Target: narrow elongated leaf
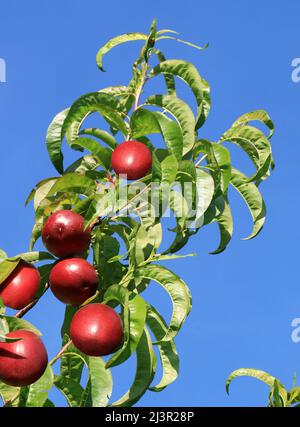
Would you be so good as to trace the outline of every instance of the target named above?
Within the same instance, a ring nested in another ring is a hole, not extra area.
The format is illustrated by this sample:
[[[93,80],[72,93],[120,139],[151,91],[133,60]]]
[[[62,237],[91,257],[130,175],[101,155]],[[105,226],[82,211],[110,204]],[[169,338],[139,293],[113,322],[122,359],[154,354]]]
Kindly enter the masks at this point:
[[[127,289],[119,285],[115,285],[110,287],[109,287],[104,296],[104,302],[115,301],[123,306],[124,318],[124,342],[122,347],[118,352],[113,355],[107,363],[106,367],[111,367],[116,366],[128,359],[136,349],[143,333],[146,317],[146,304],[142,297],[136,295],[132,297]]]
[[[97,159],[99,164],[105,168],[107,170],[111,169],[111,157],[112,153],[111,149],[102,146],[96,141],[90,138],[80,137],[82,138],[77,138],[74,143],[77,146],[79,146],[90,151],[93,155],[93,157]]]
[[[115,128],[121,131],[125,136],[127,133],[127,128],[120,112],[120,106],[118,100],[111,95],[99,92],[93,92],[82,96],[76,101],[72,105],[64,122],[62,130],[62,138],[65,134],[69,145],[76,148],[76,140],[79,135],[81,126],[85,118],[93,112],[99,112],[107,122]]]
[[[176,91],[175,82],[174,76],[170,74],[164,74],[166,85],[168,92],[169,95],[175,95]],[[161,50],[155,48],[154,47],[153,52],[157,57],[160,62],[163,62],[167,60]]]
[[[105,289],[113,284],[120,282],[124,274],[123,267],[121,263],[115,262],[113,268],[108,263],[111,259],[119,255],[120,247],[118,240],[114,237],[103,232],[101,227],[95,230],[95,241],[93,246],[94,258],[94,265],[98,273],[99,281],[99,285],[100,289]]]
[[[219,228],[220,234],[220,242],[218,248],[214,251],[210,254],[218,254],[224,251],[229,243],[231,239],[233,231],[233,220],[230,207],[227,198],[221,196],[221,204],[222,202],[221,214],[218,215],[216,219]],[[220,198],[219,201],[220,204]]]
[[[200,50],[205,50],[208,46],[208,44],[207,44],[202,47],[198,45],[192,43],[178,38],[177,37],[169,36],[161,36],[156,40],[159,41],[164,39],[168,39],[176,41],[184,44],[197,49]]]
[[[241,147],[248,155],[258,171],[252,175],[247,181],[258,181],[268,176],[272,160],[272,155],[270,142],[261,131],[253,127],[243,125],[245,126],[237,126],[230,129],[222,136],[221,141],[229,141],[234,143]]]
[[[2,399],[3,403],[3,404],[10,400],[14,399],[13,403],[10,405],[7,406],[14,406],[14,407],[18,406],[18,402],[19,402],[18,396],[20,389],[20,387],[14,387],[6,384],[0,381],[0,398]]]
[[[5,251],[1,249],[0,250],[0,262],[1,262],[8,257],[7,256],[7,255]]]
[[[135,274],[135,278],[146,278],[157,282],[167,291],[172,301],[173,307],[173,311],[169,327],[165,335],[160,340],[160,342],[172,340],[177,334],[183,323],[191,310],[191,296],[188,288],[181,278],[172,272],[164,267],[157,265],[148,265],[137,270]]]
[[[56,193],[61,192],[74,192],[80,194],[86,195],[90,195],[95,189],[96,185],[95,181],[83,175],[79,175],[75,173],[69,173],[59,178],[56,182],[51,188],[47,196],[48,197]]]
[[[179,367],[179,358],[176,349],[174,341],[172,340],[166,342],[160,342],[158,345],[160,356],[163,372],[162,378],[157,385],[150,388],[151,391],[159,392],[175,381],[178,375]],[[160,341],[165,335],[167,333],[168,327],[162,316],[158,312],[153,306],[147,304],[147,323],[154,335],[157,341]]]
[[[81,403],[82,396],[84,392],[84,390],[82,386],[76,381],[70,377],[61,376],[55,375],[54,382],[55,387],[62,392],[66,399],[69,406],[72,407],[79,407]]]
[[[128,391],[117,401],[110,406],[115,407],[129,407],[134,405],[143,395],[147,390],[152,382],[155,374],[156,364],[156,358],[155,353],[152,346],[151,339],[150,335],[146,328],[145,328],[142,336],[138,345],[136,352],[137,362],[136,373],[134,381],[132,385]]]
[[[229,388],[231,383],[233,379],[243,376],[247,376],[255,378],[267,384],[270,388],[271,396],[274,391],[274,386],[277,382],[278,392],[285,406],[287,399],[287,394],[286,390],[282,384],[274,377],[266,372],[260,370],[248,368],[242,368],[232,372],[227,379],[226,384],[226,390],[229,395]]]
[[[212,149],[214,153],[214,156],[217,162],[220,173],[220,186],[223,193],[225,193],[228,187],[231,177],[231,159],[229,151],[225,147],[221,145],[216,143],[212,143]]]
[[[8,325],[9,329],[10,332],[15,331],[22,329],[25,329],[31,331],[40,336],[42,335],[40,331],[34,326],[29,322],[21,318],[19,318],[12,316],[4,316],[5,319]]]
[[[69,112],[69,107],[56,115],[48,128],[46,138],[46,143],[49,156],[51,161],[55,167],[57,171],[61,174],[63,173],[63,155],[61,151],[62,139],[63,141],[62,134],[62,128],[65,120]]]
[[[182,130],[183,138],[183,156],[187,153],[193,148],[195,141],[194,128],[195,130],[195,121],[193,113],[188,105],[183,101],[171,95],[155,95],[150,97],[146,100],[146,104],[151,105],[155,105],[163,108],[173,116],[177,121]]]
[[[65,170],[65,174],[72,173],[70,172],[75,172],[80,175],[85,175],[87,171],[90,171],[95,169],[99,166],[99,162],[94,156],[90,155],[86,155],[82,157],[81,157],[74,162]]]
[[[32,263],[45,260],[51,260],[55,259],[53,255],[47,252],[43,251],[32,251],[30,252],[22,253],[17,255],[14,257],[10,258],[10,260],[22,260],[29,263]]]
[[[147,110],[144,108],[138,108],[132,115],[130,124],[131,130],[131,134],[133,138],[138,138],[145,135],[156,133],[161,133],[164,140],[170,153],[175,155],[178,160],[181,160],[183,149],[183,138],[180,126],[174,121],[170,119],[160,112],[154,112]]]
[[[269,386],[272,387],[274,384],[275,379],[276,378],[264,371],[250,368],[241,368],[232,372],[228,377],[226,383],[226,391],[229,395],[229,388],[232,381],[236,378],[243,376],[247,376],[255,378],[263,382]]]
[[[238,126],[245,125],[252,121],[258,121],[264,124],[268,127],[269,131],[268,139],[269,138],[270,139],[274,133],[275,127],[273,122],[267,112],[263,110],[257,110],[246,113],[240,117],[233,123],[232,127]]]
[[[10,259],[12,260],[7,259],[3,260],[0,264],[0,284],[4,282],[10,275],[15,269],[18,265],[20,261],[20,258],[16,258],[18,259]]]
[[[264,202],[260,193],[256,186],[252,183],[247,182],[247,177],[239,171],[235,169],[232,169],[232,174],[231,183],[244,199],[250,211],[253,221],[253,229],[251,233],[245,240],[253,239],[262,229],[265,221],[266,213],[266,208]]]
[[[99,68],[101,71],[105,71],[103,67],[103,59],[104,55],[108,52],[114,47],[123,43],[129,42],[130,41],[147,40],[148,38],[149,37],[145,34],[141,33],[128,33],[113,38],[108,41],[103,47],[101,47],[97,54],[96,59],[97,64]]]
[[[161,73],[169,75],[173,75],[179,77],[189,85],[195,96],[197,103],[198,108],[197,112],[196,125],[196,130],[200,127],[198,123],[201,118],[203,114],[203,104],[204,100],[203,91],[207,91],[206,81],[204,84],[203,80],[195,66],[193,64],[186,61],[173,59],[174,60],[167,60],[159,64],[151,71],[150,76],[154,76]]]
[[[115,138],[109,133],[106,131],[95,128],[87,128],[80,131],[79,135],[87,135],[92,136],[99,139],[107,144],[110,148],[115,149],[117,146],[117,142]]]
[[[31,385],[26,387],[22,387],[20,394],[19,406],[24,407],[24,406],[29,407],[42,407],[47,399],[49,390],[52,388],[53,384],[54,377],[53,375],[52,368],[48,366],[41,378]]]
[[[196,173],[197,177],[196,181],[197,195],[196,211],[195,220],[188,222],[188,226],[191,228],[193,227],[197,229],[203,225],[204,221],[204,215],[210,204],[212,200],[214,193],[214,181],[211,175],[200,169],[197,169]]]
[[[38,209],[41,203],[45,198],[54,184],[57,180],[57,178],[53,178],[51,179],[50,179],[45,182],[36,189],[34,197],[34,207],[35,211]]]
[[[92,402],[92,407],[106,407],[110,398],[112,391],[112,385],[113,385],[111,372],[106,366],[102,358],[98,357],[88,357],[88,363],[89,375],[91,400]]]

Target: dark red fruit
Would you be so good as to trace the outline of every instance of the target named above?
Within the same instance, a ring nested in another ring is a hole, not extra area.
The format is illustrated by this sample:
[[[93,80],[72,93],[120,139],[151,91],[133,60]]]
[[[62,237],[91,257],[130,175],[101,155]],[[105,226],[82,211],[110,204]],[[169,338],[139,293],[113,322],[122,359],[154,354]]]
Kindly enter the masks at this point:
[[[150,151],[145,144],[138,141],[130,140],[132,141],[126,141],[120,144],[114,151],[111,158],[113,170],[119,175],[127,175],[127,180],[132,180],[139,179],[143,177],[148,173],[151,168],[152,164],[152,156]]]
[[[91,264],[89,264],[86,260],[79,258],[70,258],[59,261],[52,269],[49,280],[51,289],[55,296],[61,301],[66,304],[76,305],[80,305],[87,299],[94,295],[98,286],[98,279],[96,271]]]
[[[80,215],[69,210],[61,210],[51,215],[47,220],[42,231],[42,237],[44,245],[51,253],[60,258],[81,255],[88,249],[90,243],[91,233],[89,229],[84,232],[84,218]]]
[[[90,356],[100,356],[107,355],[116,351],[122,343],[123,339],[123,328],[121,320],[118,314],[110,307],[104,304],[95,303],[97,304],[90,304],[83,307],[75,313],[70,326],[70,336],[75,346],[83,353]]]
[[[27,330],[17,330],[7,334],[6,337],[17,338],[22,338],[22,340],[4,343],[0,341],[0,380],[5,383],[12,386],[26,386],[35,382],[43,375],[48,363],[48,358],[45,346],[39,336],[32,332]]]
[[[33,266],[23,261],[21,261],[14,271],[10,275],[0,286],[0,295],[5,306],[18,310],[23,308],[34,300],[39,288],[41,279],[39,271]]]

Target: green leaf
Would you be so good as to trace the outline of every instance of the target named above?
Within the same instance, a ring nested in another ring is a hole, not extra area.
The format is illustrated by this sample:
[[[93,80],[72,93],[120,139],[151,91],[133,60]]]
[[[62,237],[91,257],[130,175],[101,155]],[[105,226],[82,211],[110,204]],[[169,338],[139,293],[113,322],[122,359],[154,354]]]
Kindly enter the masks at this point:
[[[80,405],[82,396],[84,392],[84,390],[80,383],[70,377],[63,376],[59,375],[55,375],[54,382],[55,387],[62,392],[66,399],[70,407],[79,407]]]
[[[16,342],[22,340],[22,338],[18,338],[16,337],[14,338],[8,337],[4,335],[0,334],[0,342],[5,343]],[[1,318],[0,321],[1,323]]]
[[[210,205],[214,194],[214,181],[211,175],[200,169],[197,169],[196,172],[197,177],[196,180],[197,195],[196,208],[196,215],[194,221],[189,221],[187,225],[191,228],[193,225],[196,229],[202,226],[204,221],[204,215],[206,211]]]
[[[99,166],[99,162],[94,156],[90,155],[86,155],[82,157],[81,157],[74,162],[65,170],[65,174],[72,173],[70,172],[75,172],[80,175],[85,175],[87,171],[90,171],[95,169]]]
[[[39,207],[47,195],[49,191],[57,179],[58,178],[50,178],[40,181],[36,186],[36,187],[33,191],[34,209],[36,212]],[[26,205],[29,201],[29,197],[26,202]]]
[[[176,349],[174,341],[172,340],[166,342],[160,342],[158,345],[163,372],[162,377],[160,381],[157,385],[150,388],[151,391],[159,392],[175,381],[178,375],[179,367],[179,358]],[[163,318],[153,306],[147,304],[147,323],[154,335],[157,341],[159,341],[166,335],[168,328],[166,323]]]
[[[92,407],[106,407],[110,398],[112,392],[112,388],[113,384],[112,377],[110,370],[106,367],[105,363],[102,358],[98,357],[88,357],[88,362],[89,376],[91,388],[90,394],[91,392]]]
[[[93,157],[97,159],[99,164],[105,168],[106,170],[110,170],[111,168],[111,157],[112,153],[111,149],[107,148],[108,147],[103,147],[96,141],[92,139],[88,138],[80,137],[82,138],[77,138],[74,143],[76,145],[88,150],[92,153]]]
[[[299,387],[294,387],[290,390],[288,394],[289,400],[289,405],[294,404],[300,402],[300,387],[298,386]]]
[[[175,95],[176,91],[175,85],[175,81],[174,76],[169,74],[164,74],[166,85],[168,92],[169,95]],[[161,50],[155,48],[154,47],[153,52],[157,57],[160,62],[163,62],[167,60]]]
[[[270,131],[268,137],[270,139],[274,133],[275,128],[273,122],[267,112],[263,110],[257,110],[246,113],[240,117],[233,123],[232,127],[240,126],[243,125],[247,125],[249,122],[254,121],[258,121],[266,125]]]
[[[164,39],[168,39],[176,41],[184,44],[197,49],[198,50],[204,50],[208,48],[208,44],[207,44],[202,47],[200,46],[189,42],[178,38],[177,37],[169,36],[161,36],[156,40],[159,41]]]
[[[146,100],[146,104],[150,105],[154,105],[163,108],[175,118],[181,128],[183,137],[183,156],[187,153],[193,148],[195,141],[194,128],[195,130],[195,121],[193,113],[188,105],[183,101],[171,95],[155,95],[150,97]]]
[[[94,256],[94,266],[98,272],[99,282],[99,288],[104,289],[113,284],[120,282],[124,273],[123,272],[122,264],[116,262],[114,266],[108,265],[108,262],[110,259],[119,255],[120,245],[117,239],[109,235],[105,234],[101,228],[97,228],[95,232],[93,248]]]
[[[2,284],[10,275],[15,269],[18,265],[20,261],[19,257],[18,259],[7,259],[3,260],[0,264],[0,284]]]
[[[18,387],[14,387],[6,384],[0,381],[0,396],[3,402],[4,403],[13,399],[18,395],[20,388]],[[8,406],[18,406],[18,399],[17,397],[11,405]]]
[[[61,137],[62,132],[62,128],[69,111],[69,107],[56,115],[48,128],[46,138],[46,143],[49,156],[52,163],[55,167],[57,171],[61,174],[63,173],[63,155],[61,151],[61,147],[63,138]]]
[[[72,105],[64,122],[62,130],[62,138],[65,134],[69,145],[74,148],[78,148],[76,145],[76,141],[79,135],[81,126],[86,117],[92,113],[97,112],[111,125],[122,132],[125,136],[127,133],[127,128],[125,123],[123,120],[123,116],[120,112],[120,106],[118,100],[111,95],[99,92],[93,92],[82,96],[76,101]]]
[[[79,175],[75,173],[69,173],[59,178],[56,182],[51,188],[47,196],[48,197],[59,192],[74,192],[80,194],[86,195],[90,195],[95,189],[96,185],[95,181],[83,175]]]
[[[143,333],[146,316],[146,305],[144,299],[138,295],[130,295],[130,291],[119,285],[115,285],[110,287],[109,287],[104,296],[103,302],[106,303],[110,301],[116,301],[123,306],[124,320],[124,342],[122,348],[110,358],[106,365],[107,368],[119,365],[129,358],[136,349]]]
[[[151,338],[146,328],[143,333],[143,334],[139,342],[136,352],[137,362],[136,373],[134,381],[131,387],[118,401],[115,402],[110,406],[115,407],[129,407],[134,405],[143,395],[147,390],[152,382],[155,373],[156,365],[156,358],[155,353],[152,346]]]
[[[197,108],[196,129],[200,127],[198,123],[202,119],[203,111],[203,91],[207,90],[206,82],[203,84],[203,80],[195,66],[193,64],[186,61],[173,59],[175,60],[167,60],[161,63],[154,67],[150,74],[150,77],[155,76],[161,73],[168,75],[171,75],[179,77],[189,85],[195,96],[197,102],[198,110]]]
[[[151,260],[156,251],[160,245],[162,240],[162,227],[160,223],[153,223],[153,218],[141,217],[142,223],[138,230],[135,238],[135,242],[133,247],[132,258],[134,259],[133,263],[136,265],[139,265],[150,259]],[[151,223],[151,227],[146,227],[147,220]]]
[[[283,402],[287,402],[287,393],[284,387],[277,379],[266,372],[260,370],[248,368],[242,368],[232,372],[227,379],[226,384],[226,391],[229,395],[229,388],[231,383],[233,379],[243,376],[247,376],[255,378],[263,382],[269,386],[271,395],[274,391],[274,385],[277,385],[279,394]]]
[[[264,179],[268,176],[272,160],[272,155],[270,142],[260,130],[250,126],[236,126],[228,130],[222,137],[220,141],[229,141],[241,147],[249,156],[257,170],[247,181],[257,181]]]
[[[226,391],[229,395],[229,388],[231,383],[233,379],[243,376],[247,376],[255,378],[263,382],[269,386],[272,387],[276,378],[264,371],[250,368],[240,368],[240,369],[233,371],[228,377],[226,383]]]
[[[228,202],[227,197],[220,196],[213,202],[218,205],[216,209],[219,209],[221,213],[214,219],[217,221],[220,233],[220,242],[218,248],[214,251],[209,254],[218,254],[224,251],[229,243],[231,239],[233,231],[233,220],[229,203]]]
[[[101,47],[97,54],[96,61],[98,66],[101,71],[105,71],[103,67],[103,59],[104,55],[108,52],[114,47],[123,43],[130,41],[145,40],[149,39],[147,35],[142,33],[128,33],[113,38],[108,41],[103,47]]]
[[[153,112],[143,108],[139,108],[133,112],[130,123],[131,131],[131,136],[134,138],[138,138],[145,135],[156,133],[161,133],[162,136],[170,153],[175,155],[178,160],[181,160],[183,148],[183,138],[180,126],[175,122],[159,112]]]
[[[229,151],[225,147],[221,145],[216,143],[212,143],[212,149],[214,153],[215,158],[217,162],[220,173],[220,187],[223,193],[225,193],[227,189],[230,182],[231,176],[231,159]]]
[[[176,229],[175,227],[176,234],[174,239],[170,246],[164,252],[164,254],[177,252],[179,250],[186,244],[189,238],[189,235],[186,229],[186,224],[189,214],[190,209],[186,200],[180,192],[174,191],[172,189],[170,196],[170,208],[173,210],[176,221]]]
[[[157,282],[167,291],[172,301],[173,307],[173,311],[169,327],[164,337],[160,339],[160,342],[173,340],[172,339],[176,336],[189,313],[191,309],[191,297],[190,292],[186,284],[174,273],[164,267],[157,265],[148,265],[137,270],[135,274],[135,278],[146,278]]]
[[[1,249],[0,250],[0,262],[1,262],[7,258],[7,256],[6,252]]]
[[[53,260],[55,259],[54,256],[47,252],[43,251],[31,251],[33,252],[28,252],[19,254],[14,257],[10,258],[10,260],[16,260],[21,259],[26,262],[30,263],[34,263],[39,261],[48,260]]]
[[[266,208],[263,200],[259,191],[256,186],[252,183],[247,182],[247,177],[239,171],[235,169],[232,169],[232,174],[231,183],[244,199],[250,211],[253,221],[253,229],[250,235],[243,240],[248,240],[254,238],[262,229],[265,221],[266,213]]]
[[[42,335],[40,331],[34,326],[29,322],[21,318],[19,318],[12,316],[0,316],[1,319],[5,319],[8,325],[9,329],[10,332],[15,331],[22,329],[28,330],[33,332],[39,336],[41,336]]]
[[[110,148],[115,149],[117,146],[117,142],[115,138],[109,133],[106,131],[95,128],[87,128],[80,131],[79,135],[87,135],[92,136],[99,139],[107,144]]]
[[[65,378],[70,378],[78,383],[80,383],[82,372],[83,367],[86,362],[83,356],[72,343],[68,348],[68,351],[64,352],[61,358],[60,371],[60,375]],[[78,308],[74,306],[66,306],[63,324],[61,329],[62,345],[63,347],[69,340],[69,336],[70,326],[72,319]]]
[[[48,366],[41,378],[31,385],[26,387],[22,387],[21,389],[19,403],[19,407],[42,407],[46,401],[48,397],[48,392],[52,387],[54,378],[53,373],[51,367]]]

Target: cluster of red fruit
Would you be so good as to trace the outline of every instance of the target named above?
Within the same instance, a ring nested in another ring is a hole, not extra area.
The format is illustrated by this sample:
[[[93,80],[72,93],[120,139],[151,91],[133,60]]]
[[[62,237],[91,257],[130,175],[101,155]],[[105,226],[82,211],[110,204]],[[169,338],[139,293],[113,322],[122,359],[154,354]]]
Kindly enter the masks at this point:
[[[84,220],[81,215],[67,210],[62,210],[51,215],[47,220],[42,231],[43,242],[48,251],[60,259],[54,265],[50,273],[49,282],[53,294],[63,303],[78,306],[94,295],[98,287],[98,275],[93,266],[81,257],[89,247],[91,236],[91,229],[84,230]],[[70,337],[74,345],[85,354],[91,356],[101,356],[111,354],[119,348],[123,340],[123,327],[119,315],[109,306],[99,303],[91,303],[80,308],[73,317],[70,327]],[[17,330],[6,334],[9,338],[22,338],[13,342],[0,343],[0,380],[7,384],[14,386],[24,386],[34,383],[44,372],[48,363],[48,356],[44,345],[39,336],[29,330]],[[12,274],[1,284],[0,295],[5,306],[15,309],[22,309],[33,301],[39,289],[41,280],[39,272],[33,265],[21,261]],[[127,175],[128,180],[138,179],[144,176],[150,170],[152,161],[151,153],[145,145],[137,141],[126,141],[118,146],[112,154],[112,165],[116,173]]]

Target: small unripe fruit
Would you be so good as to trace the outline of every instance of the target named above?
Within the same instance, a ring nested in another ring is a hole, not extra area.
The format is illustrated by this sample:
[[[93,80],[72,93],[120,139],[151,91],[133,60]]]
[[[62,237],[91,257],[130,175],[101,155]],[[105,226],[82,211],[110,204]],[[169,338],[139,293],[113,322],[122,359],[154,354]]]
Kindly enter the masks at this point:
[[[110,307],[104,304],[96,303],[84,306],[76,312],[71,322],[70,329],[70,336],[75,346],[83,353],[90,356],[103,356],[114,352],[121,346],[123,339],[123,328],[121,320],[118,314]]]
[[[92,265],[82,258],[69,258],[60,261],[51,269],[49,280],[51,289],[55,296],[61,301],[66,304],[76,305],[80,305],[87,299],[94,295],[98,286],[98,279],[96,271]]]
[[[150,151],[145,144],[138,141],[131,140],[121,143],[114,151],[111,160],[114,171],[119,175],[127,175],[127,180],[134,180],[139,179],[143,177],[148,173],[151,168],[152,164],[152,156]]]
[[[82,255],[88,248],[90,243],[91,233],[90,229],[84,230],[84,218],[77,213],[67,210],[61,210],[51,215],[47,220],[42,230],[42,239],[45,246],[51,253],[60,258],[68,257],[78,255]]]
[[[48,363],[48,358],[46,349],[42,341],[39,336],[31,331],[25,330],[17,330],[7,334],[6,336],[12,338],[23,338],[21,340],[13,342],[0,343],[0,380],[6,384],[17,387],[30,385],[38,380],[43,375]]]
[[[41,279],[39,271],[35,267],[30,264],[23,261],[20,262],[13,272],[10,275],[0,286],[0,296],[2,299],[5,306],[18,310],[23,308],[33,301],[39,289]]]

